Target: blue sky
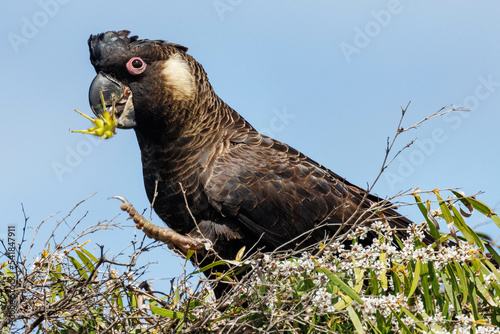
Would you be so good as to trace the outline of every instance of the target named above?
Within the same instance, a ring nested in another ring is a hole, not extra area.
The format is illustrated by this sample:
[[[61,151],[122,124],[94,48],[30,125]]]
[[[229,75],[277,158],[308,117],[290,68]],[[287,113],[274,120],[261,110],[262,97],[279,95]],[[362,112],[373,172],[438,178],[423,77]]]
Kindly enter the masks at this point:
[[[91,124],[74,112],[75,108],[89,114],[87,93],[95,73],[89,61],[87,42],[88,35],[109,30],[127,29],[142,38],[163,39],[189,47],[189,52],[204,66],[217,93],[259,130],[292,146],[356,184],[363,186],[373,182],[381,167],[387,136],[393,136],[400,116],[400,107],[411,103],[404,125],[408,126],[447,105],[470,107],[471,111],[432,120],[399,138],[398,149],[417,136],[418,142],[400,155],[375,186],[374,192],[383,198],[408,189],[462,188],[469,195],[483,190],[480,200],[500,210],[500,180],[498,176],[500,125],[500,4],[496,1],[441,1],[437,2],[409,1],[261,1],[228,0],[212,1],[146,1],[132,5],[116,1],[41,0],[5,3],[0,14],[0,51],[1,70],[0,108],[2,115],[0,179],[0,237],[4,237],[9,224],[18,226],[18,239],[23,221],[22,202],[32,228],[51,214],[56,214],[38,237],[45,241],[52,227],[79,201],[93,193],[98,193],[76,210],[68,220],[68,224],[74,223],[88,211],[83,227],[120,214],[119,202],[106,200],[110,195],[123,195],[140,210],[150,207],[143,188],[139,149],[132,131],[119,131],[115,138],[105,141],[70,133],[69,129],[85,129]],[[123,222],[124,228],[92,236],[91,250],[101,243],[109,255],[116,254],[129,244],[134,232],[122,214],[117,220]],[[171,277],[181,272],[179,261],[166,250],[157,250],[145,258],[160,263],[151,267],[150,277]],[[418,222],[422,220],[415,207],[403,211]],[[480,227],[485,233],[491,229],[491,225]]]

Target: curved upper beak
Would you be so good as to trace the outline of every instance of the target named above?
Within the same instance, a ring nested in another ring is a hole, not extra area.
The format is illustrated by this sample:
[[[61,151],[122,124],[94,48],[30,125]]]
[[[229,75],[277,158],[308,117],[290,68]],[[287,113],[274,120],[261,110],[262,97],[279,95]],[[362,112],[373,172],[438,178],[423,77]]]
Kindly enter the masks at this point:
[[[126,129],[136,127],[135,112],[133,104],[132,93],[129,87],[128,87],[112,77],[102,72],[99,72],[92,82],[89,91],[89,102],[92,110],[96,116],[102,115],[105,107],[109,109],[114,103],[115,107],[115,114],[117,123],[117,127]],[[101,91],[103,96],[105,106],[104,108],[101,98]]]

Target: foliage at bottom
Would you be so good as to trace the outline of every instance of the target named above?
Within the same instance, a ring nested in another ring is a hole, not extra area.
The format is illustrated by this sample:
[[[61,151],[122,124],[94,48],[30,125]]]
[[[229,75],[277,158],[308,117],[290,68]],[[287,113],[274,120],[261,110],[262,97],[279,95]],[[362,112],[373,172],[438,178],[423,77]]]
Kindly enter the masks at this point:
[[[355,228],[341,238],[325,240],[307,251],[264,254],[242,250],[237,258],[220,261],[172,280],[170,291],[156,292],[153,283],[147,283],[143,277],[146,268],[135,265],[145,250],[163,252],[162,246],[142,243],[130,251],[128,263],[120,263],[101,254],[92,254],[78,241],[86,232],[67,242],[46,247],[29,269],[27,259],[14,258],[2,264],[0,275],[0,328],[5,333],[274,333],[500,333],[500,276],[497,249],[487,236],[475,232],[466,222],[479,214],[487,218],[495,228],[492,234],[498,233],[500,219],[489,207],[475,198],[453,191],[445,200],[437,190],[433,192],[413,192],[415,204],[423,215],[422,222],[408,227],[407,231],[393,231],[383,218]],[[215,300],[211,287],[220,281],[233,286],[224,297]],[[221,265],[231,265],[233,270],[218,273],[213,279],[206,279],[201,273]],[[447,226],[449,233],[439,233],[439,224]],[[423,242],[429,234],[435,240],[431,245]],[[421,194],[433,199],[422,200]],[[92,233],[99,230],[99,223]]]

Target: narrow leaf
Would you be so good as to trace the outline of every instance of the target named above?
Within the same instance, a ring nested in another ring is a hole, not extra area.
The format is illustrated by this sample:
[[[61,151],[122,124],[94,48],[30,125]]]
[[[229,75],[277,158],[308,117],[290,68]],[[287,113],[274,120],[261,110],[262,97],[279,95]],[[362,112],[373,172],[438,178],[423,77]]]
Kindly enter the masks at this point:
[[[408,293],[408,297],[411,297],[417,288],[420,277],[421,268],[422,264],[420,259],[418,259],[416,264],[415,266],[415,270],[413,274],[413,278],[412,283],[410,289]]]
[[[244,245],[238,252],[236,256],[235,261],[241,261],[242,256],[243,257],[246,247]]]
[[[427,209],[423,203],[422,202],[421,198],[418,194],[414,193],[413,194],[413,195],[416,201],[418,207],[428,224],[431,234],[434,238],[434,239],[438,239],[440,237],[440,233],[438,229],[435,225],[433,221],[430,220],[428,215],[429,213]]]
[[[452,207],[452,212],[453,210],[454,216],[455,226],[459,229],[467,240],[469,244],[473,244],[475,243],[482,249],[480,250],[484,252],[484,246],[482,242],[478,236],[465,222],[458,211],[455,207]]]
[[[387,268],[386,257],[386,253],[383,251],[381,251],[379,259],[383,267],[382,271],[381,269],[379,276],[380,278],[380,283],[384,291],[386,291],[388,288],[387,271],[386,266]]]
[[[186,261],[188,261],[192,256],[195,252],[195,251],[190,249],[190,250],[187,251],[186,257]]]
[[[365,332],[361,323],[360,319],[358,315],[355,311],[351,305],[350,304],[347,308],[348,313],[353,324],[358,334],[364,334]]]
[[[474,320],[479,320],[482,318],[479,316],[478,309],[477,300],[476,289],[473,282],[469,282],[468,287],[468,292],[470,296],[470,304],[472,309],[472,313],[474,316]]]
[[[428,330],[427,326],[424,325],[422,321],[415,316],[411,311],[406,308],[402,306],[401,305],[401,310],[410,318],[413,320],[418,327],[425,331],[429,331]]]
[[[85,265],[88,271],[91,272],[94,270],[94,266],[92,262],[83,252],[79,250],[75,250],[75,251],[80,259]]]
[[[180,297],[179,290],[180,289],[176,288],[174,294],[174,296],[172,300],[172,306],[176,306],[180,301]]]
[[[72,256],[68,256],[68,257],[70,261],[77,270],[79,272],[80,276],[86,279],[88,279],[88,276],[85,270],[81,264],[73,257]]]
[[[490,209],[487,205],[480,201],[473,198],[467,197],[465,197],[459,193],[454,191],[452,191],[459,200],[466,205],[472,205],[472,207],[488,217],[490,217],[496,225],[500,228],[500,219],[497,214]]]
[[[434,190],[434,192],[439,202],[439,205],[441,210],[442,216],[445,220],[447,224],[451,223],[453,222],[453,218],[449,209],[446,202],[442,199],[440,195],[438,190]]]
[[[185,315],[183,312],[177,312],[163,308],[154,306],[151,305],[150,307],[152,312],[155,314],[173,319],[184,319]]]
[[[212,263],[192,273],[195,274],[201,273],[206,271],[208,271],[207,270],[217,266],[226,264],[228,262],[224,260],[220,260]]]
[[[316,271],[319,272],[323,273],[329,278],[331,282],[337,286],[346,294],[354,300],[356,300],[358,303],[363,304],[363,301],[355,291],[345,283],[336,275],[327,269],[325,268],[317,268]]]
[[[82,247],[81,250],[82,251],[95,263],[99,262],[98,261],[98,259],[91,253]]]
[[[500,256],[490,244],[485,244],[486,247],[488,251],[491,255],[495,261],[496,263],[500,263]]]
[[[463,297],[462,301],[462,305],[466,305],[468,298],[468,288],[467,283],[468,281],[467,277],[467,273],[461,265],[456,262],[453,262],[449,264],[451,268],[455,269],[453,271],[455,275],[458,279],[458,283],[460,288],[460,292]]]
[[[402,329],[402,332],[405,333],[413,333],[410,330],[404,323],[401,319],[399,315],[391,308],[390,309],[392,313],[394,317],[395,316],[400,326],[400,329]]]
[[[353,299],[343,294],[338,292],[340,288],[337,286],[332,287],[334,288],[332,292],[334,294],[338,294],[341,296],[341,300],[340,300],[333,306],[337,310],[342,310],[352,303]],[[355,282],[354,291],[359,294],[363,286],[364,280],[364,273],[365,271],[360,269],[356,267],[354,270],[355,276]]]

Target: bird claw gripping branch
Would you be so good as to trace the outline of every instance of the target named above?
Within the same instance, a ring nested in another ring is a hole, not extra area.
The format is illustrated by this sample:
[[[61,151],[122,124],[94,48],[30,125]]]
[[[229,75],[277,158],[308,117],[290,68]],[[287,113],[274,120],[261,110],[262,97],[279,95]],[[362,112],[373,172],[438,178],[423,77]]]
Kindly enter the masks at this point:
[[[155,225],[148,221],[140,214],[134,208],[126,199],[120,196],[113,196],[109,198],[114,198],[122,201],[120,208],[128,213],[135,223],[137,228],[142,230],[149,238],[166,243],[170,249],[174,249],[184,256],[191,250],[209,249],[211,245],[210,241],[205,239],[191,237],[187,235],[183,235],[169,228]]]
[[[103,139],[108,139],[112,137],[116,134],[115,130],[117,125],[116,121],[115,112],[115,104],[113,103],[110,111],[107,110],[106,107],[102,92],[100,92],[101,100],[104,112],[97,118],[93,118],[75,109],[75,111],[92,122],[95,126],[85,130],[75,130],[70,132],[76,133],[89,134],[97,136]]]

